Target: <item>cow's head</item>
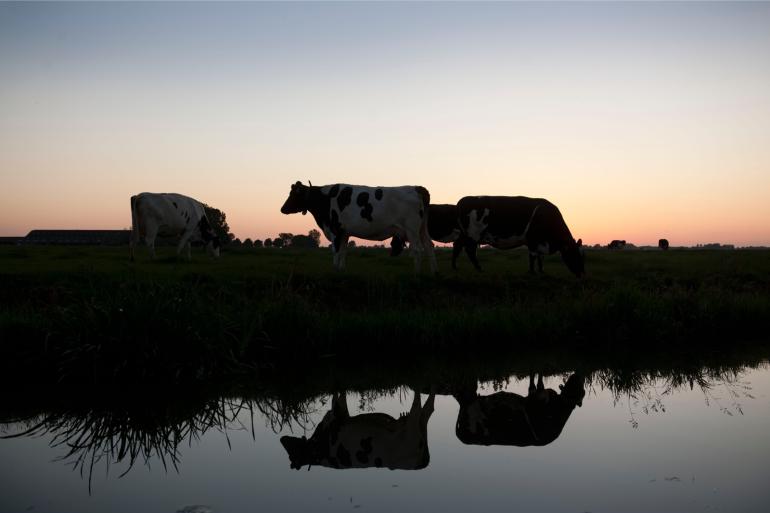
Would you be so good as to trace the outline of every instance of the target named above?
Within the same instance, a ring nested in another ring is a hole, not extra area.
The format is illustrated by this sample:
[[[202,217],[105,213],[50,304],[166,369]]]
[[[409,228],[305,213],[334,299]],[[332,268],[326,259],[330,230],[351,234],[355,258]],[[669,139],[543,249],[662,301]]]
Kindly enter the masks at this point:
[[[560,386],[562,396],[571,404],[582,407],[582,401],[585,395],[585,378],[582,373],[576,372],[567,379],[566,383]]]
[[[281,212],[284,214],[290,214],[300,212],[305,215],[310,207],[309,200],[312,185],[308,186],[304,186],[300,181],[298,181],[291,186],[291,190],[289,196],[281,208]]]
[[[305,436],[300,437],[284,436],[279,439],[281,443],[287,452],[290,460],[290,468],[298,470],[304,466],[311,464],[311,458],[309,442]]]
[[[564,262],[570,271],[571,271],[579,278],[583,276],[585,272],[584,267],[584,251],[582,245],[582,238],[575,242],[575,241],[563,248],[561,253]]]
[[[206,216],[203,216],[199,222],[199,227],[202,239],[204,243],[208,254],[216,258],[220,256],[221,241],[219,236],[214,231]]]

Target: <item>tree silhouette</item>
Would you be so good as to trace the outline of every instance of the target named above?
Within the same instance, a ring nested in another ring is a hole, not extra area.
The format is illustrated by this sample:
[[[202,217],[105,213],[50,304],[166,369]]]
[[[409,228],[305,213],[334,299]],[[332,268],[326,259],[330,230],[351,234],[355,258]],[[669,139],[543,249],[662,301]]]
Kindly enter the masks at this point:
[[[226,214],[222,211],[216,208],[206,204],[203,205],[206,216],[214,231],[215,235],[219,236],[221,244],[225,245],[233,241],[236,237],[231,232],[226,220]]]
[[[273,242],[273,247],[279,248],[283,248],[285,245],[285,240],[282,238],[275,238]]]
[[[312,229],[308,232],[308,236],[315,241],[315,247],[320,247],[320,240],[321,234],[318,230],[314,229]]]
[[[273,246],[273,242],[271,238],[267,238],[264,242],[264,247],[268,248]]]
[[[294,235],[291,239],[291,247],[304,248],[315,248],[319,247],[318,238],[313,238],[312,231],[307,235]],[[320,232],[319,235],[320,238]]]
[[[253,242],[252,239],[248,238],[246,238],[243,242],[243,247],[250,248],[254,247],[253,246]]]
[[[263,241],[259,239],[255,239],[253,242],[254,249],[255,248],[262,248],[263,246]]]

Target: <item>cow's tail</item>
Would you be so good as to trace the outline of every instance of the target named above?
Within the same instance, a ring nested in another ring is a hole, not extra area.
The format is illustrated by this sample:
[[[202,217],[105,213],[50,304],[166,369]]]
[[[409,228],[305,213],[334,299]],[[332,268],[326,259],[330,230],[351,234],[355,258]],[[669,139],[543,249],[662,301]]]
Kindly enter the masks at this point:
[[[133,262],[134,256],[135,246],[139,239],[139,227],[137,214],[136,210],[137,196],[133,195],[130,199],[132,222],[131,232],[129,238],[129,248],[130,258]]]
[[[420,237],[424,250],[427,254],[431,271],[434,275],[437,271],[437,266],[435,254],[433,250],[433,244],[429,232],[428,225],[428,221],[430,201],[430,194],[428,190],[421,186],[416,186],[415,188],[421,199],[421,218]]]

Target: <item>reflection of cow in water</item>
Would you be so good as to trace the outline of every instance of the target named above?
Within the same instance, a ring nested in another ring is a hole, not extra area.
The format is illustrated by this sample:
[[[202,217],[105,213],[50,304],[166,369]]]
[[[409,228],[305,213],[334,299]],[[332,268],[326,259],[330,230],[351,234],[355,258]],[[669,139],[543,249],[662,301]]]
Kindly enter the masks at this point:
[[[280,441],[288,453],[292,468],[298,469],[306,465],[318,465],[337,469],[350,468],[383,467],[391,469],[421,469],[428,465],[430,457],[427,442],[427,423],[434,410],[434,393],[430,394],[424,405],[420,404],[420,393],[416,391],[410,411],[396,419],[384,413],[369,413],[353,416],[349,415],[345,394],[333,396],[331,409],[321,421],[310,438],[283,436]]]
[[[544,387],[541,375],[536,386],[531,375],[527,398],[510,392],[498,392],[488,396],[476,395],[475,389],[454,395],[460,405],[456,428],[457,437],[465,444],[486,445],[541,446],[549,444],[558,437],[576,405],[581,407],[584,394],[584,377],[577,373],[571,376],[564,385],[560,385],[561,393]]]

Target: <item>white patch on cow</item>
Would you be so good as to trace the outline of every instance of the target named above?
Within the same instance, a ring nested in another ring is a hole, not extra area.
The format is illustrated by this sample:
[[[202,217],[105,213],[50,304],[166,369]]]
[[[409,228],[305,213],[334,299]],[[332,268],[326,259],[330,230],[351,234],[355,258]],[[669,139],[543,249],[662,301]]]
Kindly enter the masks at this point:
[[[487,218],[490,212],[488,208],[485,208],[482,214],[479,217],[477,209],[472,210],[468,213],[469,221],[466,233],[472,240],[481,241],[482,235],[488,227]]]

